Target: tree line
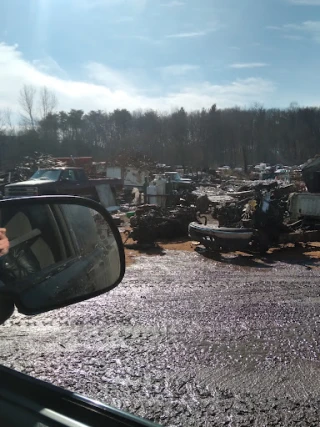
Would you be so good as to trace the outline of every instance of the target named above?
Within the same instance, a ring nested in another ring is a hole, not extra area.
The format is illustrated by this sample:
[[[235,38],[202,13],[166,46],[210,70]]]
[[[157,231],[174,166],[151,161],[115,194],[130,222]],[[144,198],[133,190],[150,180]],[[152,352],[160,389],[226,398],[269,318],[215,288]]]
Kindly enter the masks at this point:
[[[300,107],[293,102],[287,109],[265,108],[257,103],[250,108],[237,107],[222,109],[213,104],[211,108],[188,112],[183,107],[168,114],[152,110],[131,112],[125,109],[116,109],[111,112],[97,110],[86,113],[80,109],[73,109],[66,111],[57,111],[57,97],[45,87],[38,93],[32,86],[24,86],[20,92],[19,102],[22,120],[19,126],[12,125],[11,112],[7,110],[0,112],[0,155],[3,162],[15,163],[19,157],[29,155],[36,151],[51,154],[55,156],[93,156],[96,160],[112,162],[123,152],[149,158],[156,162],[172,165],[181,165],[196,168],[213,168],[224,165],[246,168],[250,164],[265,162],[273,164],[279,163],[291,165],[298,165],[319,153],[320,133],[320,107]]]

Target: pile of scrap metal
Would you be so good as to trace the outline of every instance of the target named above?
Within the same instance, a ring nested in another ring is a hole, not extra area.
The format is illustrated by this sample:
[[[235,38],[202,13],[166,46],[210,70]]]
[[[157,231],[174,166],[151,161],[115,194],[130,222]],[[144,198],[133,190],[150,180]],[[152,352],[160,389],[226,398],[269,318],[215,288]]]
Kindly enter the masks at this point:
[[[219,220],[219,227],[208,225],[202,225],[195,223],[189,224],[189,236],[194,239],[199,241],[207,248],[213,250],[241,250],[248,249],[262,253],[266,252],[271,245],[279,244],[280,237],[293,231],[295,227],[285,223],[288,216],[287,208],[288,209],[287,201],[292,188],[290,185],[282,186],[275,181],[265,182],[251,183],[238,190],[242,191],[233,192],[233,201],[216,206],[213,211],[213,217]]]
[[[240,227],[244,225],[244,222],[247,226],[250,218],[251,218],[251,226],[253,219],[245,213],[248,208],[248,203],[253,200],[255,200],[257,206],[267,194],[269,199],[268,219],[273,225],[278,224],[282,224],[287,212],[287,203],[289,195],[292,191],[292,185],[282,185],[275,181],[268,182],[264,181],[256,181],[244,185],[237,190],[239,191],[229,192],[228,194],[232,199],[213,207],[212,216],[219,221],[219,227]]]
[[[320,156],[316,156],[314,159],[310,159],[306,164],[302,166],[302,173],[303,181],[300,182],[300,188],[303,188],[303,184],[308,191],[298,191],[290,195],[289,202],[289,209],[292,220],[301,220],[301,228],[312,230],[320,230]]]
[[[154,205],[142,205],[137,208],[135,215],[130,218],[130,224],[132,229],[128,236],[139,244],[152,244],[158,240],[184,237],[188,235],[188,227],[190,223],[194,221],[198,223],[198,221],[195,207],[190,207],[178,206],[174,209],[170,210]]]
[[[314,193],[320,193],[320,156],[316,156],[316,157],[308,161],[302,168],[302,176],[303,180],[305,183],[309,192]]]
[[[22,158],[20,162],[11,170],[7,171],[8,179],[10,173],[10,182],[17,182],[24,181],[31,177],[39,168],[43,168],[62,167],[66,164],[62,162],[50,155],[36,152],[34,152],[32,156],[27,156]]]
[[[215,170],[207,170],[209,171],[204,171],[200,173],[187,175],[188,178],[192,179],[193,182],[198,186],[204,186],[202,187],[216,185],[221,183],[221,177],[219,176]]]

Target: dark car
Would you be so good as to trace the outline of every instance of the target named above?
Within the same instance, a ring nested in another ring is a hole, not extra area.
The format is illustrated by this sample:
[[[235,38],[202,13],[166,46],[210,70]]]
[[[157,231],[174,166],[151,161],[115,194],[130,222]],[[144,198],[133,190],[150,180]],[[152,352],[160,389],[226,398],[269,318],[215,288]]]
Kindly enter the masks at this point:
[[[50,168],[40,169],[35,172],[30,179],[26,181],[18,182],[6,185],[4,190],[6,198],[20,197],[25,196],[50,195],[55,195],[59,194],[64,195],[74,195],[91,198],[97,201],[99,200],[98,191],[99,186],[106,184],[110,185],[112,189],[114,185],[119,185],[119,180],[105,179],[89,179],[86,174],[84,168],[68,167],[61,167],[59,168]]]

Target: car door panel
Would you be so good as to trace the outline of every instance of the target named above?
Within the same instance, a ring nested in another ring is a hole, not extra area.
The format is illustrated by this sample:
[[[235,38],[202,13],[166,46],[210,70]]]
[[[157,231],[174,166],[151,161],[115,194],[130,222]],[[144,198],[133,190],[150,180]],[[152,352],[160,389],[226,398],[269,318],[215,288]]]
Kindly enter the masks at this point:
[[[0,365],[0,425],[4,427],[85,427],[100,427],[104,426],[117,427],[137,427],[141,426],[150,427],[158,426],[156,424],[84,397],[45,382],[15,371],[9,368]]]

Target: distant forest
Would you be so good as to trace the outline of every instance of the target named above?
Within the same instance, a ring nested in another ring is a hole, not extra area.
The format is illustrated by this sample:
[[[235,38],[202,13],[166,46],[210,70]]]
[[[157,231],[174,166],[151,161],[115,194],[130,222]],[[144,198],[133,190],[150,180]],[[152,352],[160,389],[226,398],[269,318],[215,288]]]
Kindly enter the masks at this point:
[[[0,147],[1,167],[18,161],[22,156],[29,155],[36,151],[51,154],[55,156],[93,156],[96,160],[112,162],[119,154],[126,153],[150,158],[156,162],[172,165],[181,165],[200,169],[227,165],[234,167],[244,167],[261,162],[299,165],[320,152],[320,107],[301,107],[293,103],[286,109],[267,109],[257,103],[251,108],[235,108],[220,109],[214,104],[211,108],[188,112],[181,108],[169,114],[165,114],[155,110],[130,112],[125,109],[119,109],[109,112],[99,110],[86,113],[80,109],[73,109],[69,111],[57,111],[57,100],[54,94],[44,87],[39,93],[32,86],[24,86],[20,92],[19,102],[21,114],[21,124],[17,126],[12,124],[12,113],[8,110],[0,111]]]

